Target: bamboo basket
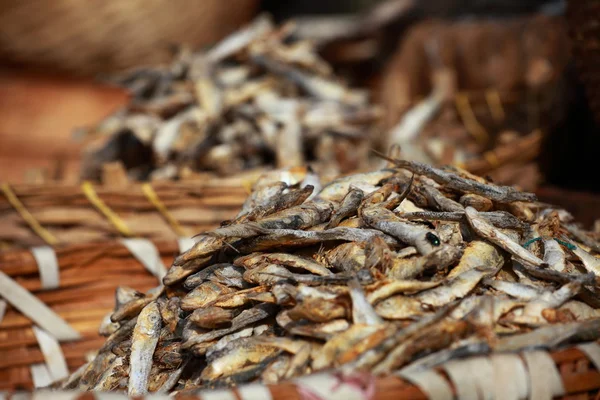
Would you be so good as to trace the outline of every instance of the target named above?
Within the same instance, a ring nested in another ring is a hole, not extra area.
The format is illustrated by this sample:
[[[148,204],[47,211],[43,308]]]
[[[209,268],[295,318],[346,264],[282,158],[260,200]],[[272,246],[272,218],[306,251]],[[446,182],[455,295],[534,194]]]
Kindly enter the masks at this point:
[[[15,281],[49,307],[62,318],[82,336],[79,340],[61,343],[61,347],[67,363],[68,368],[72,371],[84,363],[89,352],[96,350],[101,346],[105,339],[97,333],[101,320],[113,309],[115,289],[120,285],[126,285],[143,292],[158,285],[158,279],[143,266],[143,258],[138,259],[120,241],[111,241],[98,244],[75,244],[58,246],[51,249],[56,258],[60,280],[58,288],[44,291],[37,260],[29,250],[16,249],[0,253],[0,271]],[[0,319],[0,390],[21,388],[31,389],[33,384],[30,366],[44,362],[44,356],[40,349],[33,331],[33,322],[11,306],[7,306],[4,317]],[[170,266],[173,259],[180,251],[178,241],[147,241],[153,244],[164,266]]]
[[[471,398],[478,391],[492,391],[496,398],[503,398],[506,383],[521,382],[521,398],[595,399],[600,388],[600,344],[589,343],[551,352],[533,351],[499,357],[509,357],[514,368],[506,370],[506,362],[498,361],[499,354],[468,358],[442,365],[434,370],[400,376],[375,377],[365,374],[342,375],[338,373],[316,374],[274,386],[250,385],[220,392],[200,393],[195,397],[183,396],[178,398],[304,399],[328,398],[339,399],[429,399]],[[0,289],[7,290],[7,276],[42,302],[78,333],[79,339],[56,342],[66,361],[66,367],[71,373],[87,361],[87,357],[100,347],[105,339],[96,332],[102,320],[113,309],[115,288],[124,284],[142,292],[157,286],[159,280],[153,275],[158,259],[165,268],[170,265],[174,257],[189,244],[172,240],[146,240],[143,254],[131,250],[126,239],[100,243],[72,244],[45,248],[56,258],[55,268],[60,280],[56,288],[45,289],[48,274],[47,263],[41,262],[31,250],[17,249],[0,252]],[[42,326],[36,318],[29,319],[10,305],[3,304],[7,309],[0,323],[0,390],[29,398],[34,387],[34,371],[50,362],[47,354],[40,346],[35,325]],[[34,393],[43,398],[52,398],[48,392]],[[80,398],[93,398],[94,394],[82,394]],[[24,389],[26,393],[12,393]],[[475,375],[480,370],[488,372]],[[71,393],[73,399],[79,396]]]
[[[61,244],[105,241],[120,237],[137,237],[157,239],[188,237],[216,226],[222,221],[234,216],[248,194],[244,187],[256,179],[263,170],[256,170],[225,178],[219,178],[213,175],[197,175],[193,178],[175,182],[131,183],[123,179],[108,179],[101,185],[86,183],[81,185],[37,184],[2,185],[0,192],[0,244],[4,243],[4,247],[26,247],[47,244]]]
[[[541,178],[534,161],[541,152],[542,139],[561,115],[555,111],[561,108],[561,78],[568,61],[569,45],[566,23],[561,18],[535,15],[501,20],[449,21],[429,20],[418,23],[408,29],[382,75],[376,91],[386,111],[385,132],[393,131],[381,137],[384,148],[394,143],[393,132],[408,114],[436,94],[440,99],[438,107],[420,128],[417,138],[431,158],[426,162],[441,164],[457,163],[472,172],[481,175],[487,174],[500,183],[517,185],[526,190],[534,190]],[[434,141],[443,143],[443,151],[428,145]]]

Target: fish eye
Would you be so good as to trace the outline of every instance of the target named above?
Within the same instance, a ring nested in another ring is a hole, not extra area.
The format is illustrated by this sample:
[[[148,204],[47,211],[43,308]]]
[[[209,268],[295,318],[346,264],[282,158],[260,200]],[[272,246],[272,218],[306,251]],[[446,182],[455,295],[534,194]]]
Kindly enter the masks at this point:
[[[429,231],[426,235],[426,239],[434,246],[439,246],[441,243],[439,238],[434,234],[430,232]]]

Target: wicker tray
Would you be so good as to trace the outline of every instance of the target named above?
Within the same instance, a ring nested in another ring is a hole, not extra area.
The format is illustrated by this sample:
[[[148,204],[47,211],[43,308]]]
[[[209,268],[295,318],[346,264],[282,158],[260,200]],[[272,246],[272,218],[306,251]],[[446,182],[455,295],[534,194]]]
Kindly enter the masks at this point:
[[[267,392],[273,399],[296,399],[341,398],[348,395],[357,397],[357,388],[362,386],[365,396],[355,398],[382,399],[403,398],[416,399],[435,398],[445,399],[454,394],[468,399],[469,390],[485,390],[497,393],[503,387],[493,386],[503,382],[510,382],[520,379],[524,382],[523,397],[528,393],[534,398],[594,398],[600,388],[600,345],[592,343],[568,348],[548,354],[542,351],[523,353],[519,357],[504,355],[471,358],[444,365],[435,370],[397,377],[376,378],[360,374],[345,378],[338,374],[309,376],[296,381],[268,387],[258,385],[234,390],[241,399],[267,398]],[[79,340],[61,342],[60,347],[69,370],[73,371],[87,361],[86,356],[99,348],[105,340],[97,332],[101,321],[112,309],[114,302],[113,294],[117,286],[124,283],[140,291],[144,291],[157,285],[158,281],[151,273],[158,257],[164,266],[169,266],[172,260],[190,242],[162,241],[145,241],[145,257],[135,253],[120,240],[98,244],[63,245],[53,248],[60,276],[59,287],[45,291],[39,269],[49,267],[38,261],[30,251],[17,249],[0,253],[0,272],[14,280],[44,303],[80,334]],[[32,390],[34,385],[33,371],[48,362],[40,348],[32,321],[9,305],[0,324],[0,390]],[[476,371],[487,367],[488,375],[480,374],[478,379],[460,380],[456,376],[472,376],[467,371]],[[518,374],[501,381],[496,374],[503,370],[502,374]],[[501,369],[511,361],[513,366],[510,372]],[[236,398],[229,395],[221,393],[219,398]],[[311,390],[320,397],[310,397]],[[551,397],[535,397],[545,393]],[[501,362],[508,357],[509,361]]]
[[[474,399],[478,398],[497,399],[521,398],[540,399],[598,399],[600,384],[600,345],[595,341],[555,352],[533,351],[516,354],[506,354],[466,359],[452,362],[439,368],[406,375],[379,378],[359,373],[348,375],[336,373],[324,373],[306,376],[293,381],[271,386],[257,384],[245,385],[231,390],[203,391],[173,397],[179,399],[306,400],[311,399],[379,400],[406,399],[420,400],[431,399]],[[43,398],[48,399],[85,399],[102,398],[102,393],[52,392],[43,390],[36,393],[7,393],[7,399]],[[110,393],[110,399],[126,399],[126,395]],[[157,398],[155,394],[147,398]]]
[[[44,185],[0,185],[0,247],[25,247],[46,244],[50,245],[104,241],[120,237],[140,237],[156,239],[174,239],[178,237],[188,237],[217,225],[222,221],[234,216],[246,197],[246,188],[264,171],[252,171],[232,177],[220,178],[208,175],[177,182],[163,182],[148,184],[131,184],[125,180],[114,180],[112,184],[96,185],[85,183],[79,186],[50,184]]]
[[[50,248],[58,266],[59,284],[55,289],[45,290],[43,281],[40,276],[40,269],[53,269],[51,262],[38,262],[31,251],[18,249],[0,252],[0,272],[11,278],[45,304],[80,334],[80,340],[62,342],[61,347],[69,369],[73,371],[86,361],[86,354],[99,348],[106,339],[97,334],[101,320],[113,309],[115,288],[124,284],[142,292],[158,285],[158,279],[144,267],[144,262],[151,270],[157,263],[151,248],[156,249],[156,254],[164,266],[169,266],[174,258],[180,251],[180,243],[173,241],[144,242],[150,258],[136,257],[123,242],[112,241],[99,244],[89,244],[67,245]],[[0,319],[0,389],[33,388],[31,367],[44,362],[44,357],[33,331],[34,322],[8,304],[4,317]]]

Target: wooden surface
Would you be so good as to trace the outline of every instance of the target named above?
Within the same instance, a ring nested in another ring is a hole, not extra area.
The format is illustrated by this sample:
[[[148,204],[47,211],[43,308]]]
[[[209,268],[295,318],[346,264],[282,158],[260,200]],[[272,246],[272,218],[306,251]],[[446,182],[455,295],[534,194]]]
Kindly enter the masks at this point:
[[[120,89],[101,85],[97,82],[56,76],[20,72],[0,68],[0,181],[22,182],[33,176],[32,170],[45,170],[49,178],[62,175],[69,181],[77,180],[80,155],[82,144],[73,140],[72,133],[75,128],[95,123],[125,103],[128,95]]]

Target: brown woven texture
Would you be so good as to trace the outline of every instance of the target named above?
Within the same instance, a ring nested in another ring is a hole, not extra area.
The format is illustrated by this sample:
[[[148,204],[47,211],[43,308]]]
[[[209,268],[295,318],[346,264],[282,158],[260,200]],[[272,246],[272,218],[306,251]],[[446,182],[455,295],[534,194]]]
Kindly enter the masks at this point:
[[[0,58],[6,61],[33,66],[46,67],[78,74],[90,74],[103,73],[138,66],[163,62],[169,59],[169,45],[184,44],[196,47],[208,45],[234,30],[253,16],[257,5],[257,0],[235,0],[234,8],[229,1],[213,0],[150,0],[142,1],[94,0],[84,2],[71,0],[46,1],[42,0],[7,0],[0,5]]]
[[[593,0],[570,0],[567,4],[567,11],[566,13],[572,45],[573,58],[580,74],[581,79],[584,83],[589,103],[598,123],[600,123],[600,73],[598,67],[600,64],[600,2]]]
[[[127,181],[117,182],[112,185],[93,185],[96,194],[128,227],[134,237],[161,239],[193,235],[216,226],[222,221],[231,218],[237,213],[247,194],[243,186],[259,173],[250,171],[242,175],[225,178],[209,176],[174,182],[152,182],[151,187],[167,211],[182,229],[183,233],[176,230],[161,211],[145,195],[141,184],[131,184]],[[112,222],[86,196],[81,186],[53,184],[35,185],[22,184],[10,186],[16,197],[39,224],[62,244],[104,241],[124,236]],[[8,199],[4,192],[0,190],[0,242],[6,247],[27,247],[46,243],[31,227]]]
[[[124,284],[143,292],[158,285],[157,278],[149,273],[120,242],[107,242],[102,244],[84,244],[59,246],[55,248],[60,272],[60,288],[53,290],[42,290],[38,267],[32,254],[27,250],[16,250],[0,252],[0,270],[15,280],[52,309],[81,334],[82,340],[60,344],[71,372],[84,363],[86,354],[101,347],[105,339],[97,334],[98,328],[103,317],[113,308],[115,291],[118,286]],[[32,330],[33,322],[9,305],[0,325],[0,389],[21,388],[31,389],[33,384],[29,366],[45,361]],[[155,245],[165,266],[169,266],[179,251],[177,241],[157,241]]]
[[[539,174],[533,162],[540,152],[541,137],[548,129],[555,107],[560,104],[559,82],[568,60],[568,36],[565,22],[560,18],[537,15],[529,17],[510,18],[497,21],[483,20],[454,22],[433,20],[421,22],[410,28],[402,38],[397,50],[383,73],[378,93],[386,111],[386,130],[395,127],[406,113],[435,90],[444,89],[445,96],[439,110],[418,135],[420,141],[442,138],[449,145],[441,157],[434,157],[432,163],[445,164],[454,162],[453,155],[457,150],[467,153],[465,168],[477,174],[489,174],[496,182],[519,185],[526,190],[534,190],[539,180]],[[466,98],[476,123],[471,124],[464,118],[465,108],[458,108],[458,97]],[[496,105],[489,102],[490,93],[497,99]]]

